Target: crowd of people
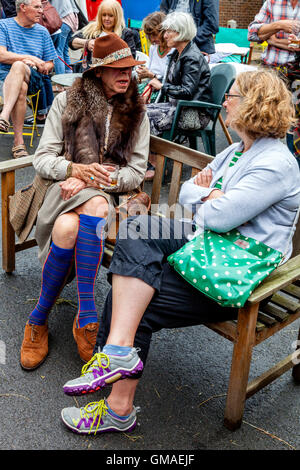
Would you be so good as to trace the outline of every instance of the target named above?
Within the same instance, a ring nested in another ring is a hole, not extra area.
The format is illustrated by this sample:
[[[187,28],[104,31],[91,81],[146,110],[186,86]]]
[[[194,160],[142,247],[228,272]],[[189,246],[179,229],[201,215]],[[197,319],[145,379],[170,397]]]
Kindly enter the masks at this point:
[[[289,71],[298,68],[300,47],[292,46],[300,31],[300,6],[297,0],[291,0],[287,9],[284,0],[266,1],[249,28],[249,39],[259,42],[268,41],[268,46],[262,56],[263,67],[239,74],[225,98],[226,125],[235,131],[240,140],[217,155],[208,166],[183,184],[179,196],[180,204],[195,207],[193,219],[189,222],[144,215],[130,217],[121,223],[108,275],[111,288],[105,303],[100,321],[94,287],[102,260],[105,241],[120,194],[137,189],[145,179],[152,180],[155,172],[155,155],[149,155],[150,135],[160,136],[171,127],[178,99],[211,101],[212,94],[209,55],[215,53],[213,36],[218,32],[218,0],[161,0],[160,11],[150,13],[143,21],[143,28],[151,45],[148,64],[136,57],[140,47],[135,30],[125,27],[123,8],[117,0],[102,0],[95,19],[80,25],[80,10],[75,0],[50,0],[61,19],[61,27],[51,35],[39,22],[43,9],[42,0],[1,1],[4,17],[0,22],[0,78],[4,83],[4,104],[0,117],[0,131],[6,133],[12,120],[14,131],[13,158],[27,155],[22,133],[26,110],[26,96],[40,90],[39,119],[45,126],[32,162],[36,173],[51,184],[37,213],[35,233],[42,270],[41,288],[39,298],[26,323],[21,349],[20,363],[24,370],[36,370],[48,356],[48,317],[64,285],[75,275],[77,279],[78,310],[73,322],[73,335],[81,358],[85,362],[80,377],[66,382],[64,392],[69,395],[80,395],[97,391],[113,384],[108,397],[80,408],[70,407],[62,410],[62,420],[69,429],[80,434],[133,430],[136,424],[135,391],[144,369],[153,333],[163,328],[173,328],[237,318],[237,308],[222,307],[184,281],[167,262],[167,257],[183,246],[202,228],[222,233],[234,229],[285,254],[285,260],[291,256],[292,246],[290,235],[300,201],[300,177],[296,158],[299,144],[297,105],[293,104]],[[83,74],[67,89],[54,98],[49,73],[71,73],[76,70]],[[186,129],[205,128],[211,120],[210,112],[201,107],[201,112],[181,114],[179,126]],[[82,50],[81,59],[72,67],[69,50]],[[117,183],[112,185],[109,166],[119,165]],[[283,142],[287,136],[289,148]],[[160,234],[155,240],[152,233]]]

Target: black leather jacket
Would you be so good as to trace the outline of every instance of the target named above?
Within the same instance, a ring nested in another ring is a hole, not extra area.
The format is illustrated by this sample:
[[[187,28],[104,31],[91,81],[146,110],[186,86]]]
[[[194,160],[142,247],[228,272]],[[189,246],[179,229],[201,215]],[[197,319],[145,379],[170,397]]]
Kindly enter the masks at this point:
[[[161,90],[161,99],[168,102],[170,97],[177,100],[190,100],[207,101],[211,102],[212,98],[211,82],[210,77],[210,70],[207,61],[194,42],[189,42],[179,57],[177,49],[170,55],[170,61],[167,69],[165,82]],[[169,72],[174,62],[175,62],[175,67],[171,78]]]

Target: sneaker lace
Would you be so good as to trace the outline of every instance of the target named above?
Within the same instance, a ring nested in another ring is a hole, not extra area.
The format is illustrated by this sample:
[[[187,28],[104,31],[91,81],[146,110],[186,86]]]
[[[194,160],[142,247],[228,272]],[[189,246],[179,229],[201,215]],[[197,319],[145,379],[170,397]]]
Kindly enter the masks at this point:
[[[101,368],[106,369],[109,365],[109,358],[106,354],[101,352],[102,353],[96,353],[83,367],[81,372],[81,376],[82,376],[89,372],[89,370],[90,366],[95,365],[95,361],[100,369]],[[102,364],[102,360],[106,362]]]
[[[106,415],[108,411],[108,407],[105,403],[104,399],[103,399],[98,402],[92,402],[88,404],[84,407],[80,409],[80,414],[81,418],[89,418],[91,415],[93,418],[92,425],[91,423],[89,434],[92,432],[93,428],[94,425],[98,417],[98,419],[97,424],[94,433],[96,435],[98,429],[101,422],[101,417]]]

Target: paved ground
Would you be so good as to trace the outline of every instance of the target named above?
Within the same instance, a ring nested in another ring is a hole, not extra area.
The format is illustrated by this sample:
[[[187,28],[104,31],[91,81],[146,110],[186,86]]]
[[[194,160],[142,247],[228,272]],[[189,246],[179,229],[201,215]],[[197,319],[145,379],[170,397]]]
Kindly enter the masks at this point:
[[[118,455],[118,451],[127,450],[130,454],[142,450],[184,450],[192,454],[204,450],[285,450],[300,449],[299,416],[300,411],[299,386],[294,384],[289,372],[247,401],[242,427],[233,433],[223,427],[223,416],[232,349],[232,344],[204,327],[196,327],[161,332],[155,335],[147,366],[136,396],[136,405],[140,405],[139,425],[132,434],[108,434],[96,437],[80,437],[66,430],[60,419],[60,412],[63,407],[85,404],[92,400],[101,398],[102,394],[75,399],[64,395],[61,387],[66,381],[79,375],[82,366],[72,335],[72,325],[75,312],[76,290],[74,282],[65,288],[62,296],[65,301],[56,306],[50,317],[50,354],[44,364],[36,371],[24,372],[19,365],[19,352],[25,323],[39,293],[41,269],[36,256],[36,248],[17,255],[16,271],[11,275],[0,272],[0,449],[88,450],[107,450]],[[251,377],[256,376],[292,350],[292,343],[296,338],[299,324],[294,324],[254,349]],[[96,290],[97,300],[100,312],[107,290],[106,271],[102,268],[99,274]],[[2,136],[0,162],[10,158],[11,136]],[[17,186],[21,187],[32,180],[32,171],[27,169],[17,174]],[[227,146],[222,132],[218,127],[218,152]]]

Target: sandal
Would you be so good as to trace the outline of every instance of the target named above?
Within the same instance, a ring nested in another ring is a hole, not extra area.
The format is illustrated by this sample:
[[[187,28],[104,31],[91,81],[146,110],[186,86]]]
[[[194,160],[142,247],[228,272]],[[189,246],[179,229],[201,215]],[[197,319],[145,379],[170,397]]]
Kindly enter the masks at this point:
[[[25,144],[21,144],[12,148],[12,154],[13,158],[17,159],[18,158],[29,156],[28,152],[27,152]]]
[[[1,117],[0,118],[0,132],[2,132],[7,133],[9,129],[10,125],[9,121],[8,121],[5,119]]]

